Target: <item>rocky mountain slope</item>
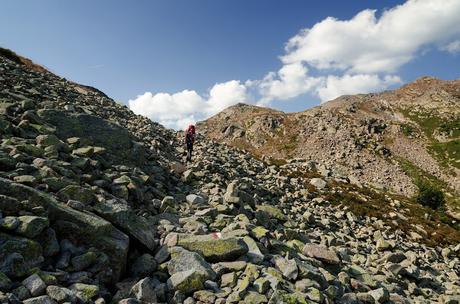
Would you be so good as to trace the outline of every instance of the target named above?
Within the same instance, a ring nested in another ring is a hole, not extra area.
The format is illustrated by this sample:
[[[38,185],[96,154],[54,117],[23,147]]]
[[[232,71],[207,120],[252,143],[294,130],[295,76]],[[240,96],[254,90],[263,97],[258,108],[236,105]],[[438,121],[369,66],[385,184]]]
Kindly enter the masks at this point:
[[[460,207],[458,196],[460,192],[460,80],[446,81],[425,77],[394,91],[366,95],[344,96],[318,107],[300,113],[285,113],[265,108],[241,104],[229,108],[199,124],[199,130],[209,138],[248,150],[256,156],[277,159],[288,159],[299,158],[318,161],[331,167],[357,184],[362,184],[381,189],[388,189],[395,193],[406,195],[414,195],[421,184],[433,184],[448,194],[452,213],[458,212]]]
[[[124,106],[117,104],[98,90],[74,83],[32,66],[10,54],[0,60],[0,303],[361,303],[458,302],[460,298],[460,235],[457,222],[445,218],[442,212],[423,207],[407,198],[356,186],[338,172],[318,162],[298,160],[281,165],[270,165],[241,150],[199,136],[194,163],[185,166],[182,159],[183,149],[174,132],[133,113]]]

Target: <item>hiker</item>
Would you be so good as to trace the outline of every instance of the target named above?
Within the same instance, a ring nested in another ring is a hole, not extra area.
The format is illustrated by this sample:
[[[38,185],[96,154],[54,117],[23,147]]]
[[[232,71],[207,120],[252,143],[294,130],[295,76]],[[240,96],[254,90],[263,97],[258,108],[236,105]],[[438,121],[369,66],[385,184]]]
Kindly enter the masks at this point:
[[[189,125],[189,126],[185,131],[185,142],[187,150],[187,161],[190,161],[191,163],[192,156],[193,146],[195,138],[195,126],[193,125]]]

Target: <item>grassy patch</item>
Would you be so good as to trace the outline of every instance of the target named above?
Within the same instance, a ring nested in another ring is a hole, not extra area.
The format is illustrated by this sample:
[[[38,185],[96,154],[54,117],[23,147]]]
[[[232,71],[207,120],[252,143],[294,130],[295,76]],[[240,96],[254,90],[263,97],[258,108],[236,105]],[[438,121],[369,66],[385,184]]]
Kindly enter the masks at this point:
[[[285,118],[279,126],[271,134],[266,137],[266,142],[263,149],[269,150],[276,151],[283,155],[284,157],[288,158],[292,157],[294,152],[298,145],[298,135],[295,129],[296,125],[291,119]]]
[[[393,229],[399,229],[407,233],[411,231],[417,232],[413,225],[419,225],[427,232],[427,236],[421,241],[430,246],[442,244],[457,244],[460,240],[460,230],[458,224],[452,224],[452,219],[448,217],[442,209],[436,210],[422,206],[413,199],[372,190],[367,188],[361,189],[349,184],[335,183],[333,189],[326,194],[325,198],[334,205],[340,205],[345,206],[356,215],[361,216],[375,217],[382,220]],[[396,211],[391,205],[391,201],[396,199],[400,201],[401,207]],[[393,212],[402,213],[408,220],[388,216]],[[426,213],[429,217],[424,217]]]
[[[407,137],[413,137],[417,135],[418,133],[417,129],[413,126],[410,124],[401,124],[400,127],[403,134]]]
[[[446,122],[441,123],[439,127],[439,131],[447,137],[456,138],[460,136],[460,117],[455,118],[457,119],[453,119]]]
[[[418,124],[425,135],[430,139],[434,139],[433,137],[436,132],[445,136],[449,138],[457,138],[460,134],[460,116],[444,117],[440,117],[439,113],[432,111],[427,111],[423,113],[416,112],[408,110],[401,110],[402,114]],[[408,125],[406,124],[401,126],[402,131],[406,136],[406,133],[410,133],[414,130]]]
[[[272,165],[279,166],[277,167],[287,164],[287,161],[285,159],[281,159],[269,158],[269,164]]]
[[[298,141],[298,136],[296,135],[291,135],[293,136],[289,136],[287,142],[282,144],[281,146],[281,150],[285,152],[288,156],[288,158],[297,147]]]
[[[423,132],[428,138],[432,139],[434,134],[435,130],[439,128],[443,121],[440,117],[436,115],[437,113],[430,112],[420,113],[412,112],[408,110],[401,110],[402,114],[418,124]]]
[[[404,171],[413,181],[416,186],[420,187],[423,185],[428,185],[440,189],[447,187],[447,184],[431,174],[418,167],[406,159],[402,158],[396,158],[401,167]]]
[[[460,141],[458,138],[460,135],[460,117],[456,114],[451,115],[451,117],[440,117],[439,114],[433,111],[428,111],[424,113],[421,113],[408,110],[400,110],[407,117],[418,124],[421,130],[431,142],[428,146],[428,152],[438,161],[439,165],[445,168],[452,166],[460,169]],[[400,126],[403,134],[409,137],[415,135],[417,131],[415,127],[408,124],[403,124]],[[445,142],[440,142],[436,140],[435,135],[440,135],[452,140]]]
[[[419,189],[426,187],[428,187],[442,191],[444,194],[449,192],[449,188],[446,182],[439,179],[435,176],[425,171],[413,164],[409,161],[403,158],[396,158],[401,167]],[[446,204],[452,207],[456,208],[460,208],[460,200],[457,195],[445,195],[445,200]]]
[[[446,142],[440,143],[442,142],[438,142],[431,144],[428,148],[429,152],[436,158],[443,167],[448,167],[449,165],[460,169],[460,140],[454,140]]]

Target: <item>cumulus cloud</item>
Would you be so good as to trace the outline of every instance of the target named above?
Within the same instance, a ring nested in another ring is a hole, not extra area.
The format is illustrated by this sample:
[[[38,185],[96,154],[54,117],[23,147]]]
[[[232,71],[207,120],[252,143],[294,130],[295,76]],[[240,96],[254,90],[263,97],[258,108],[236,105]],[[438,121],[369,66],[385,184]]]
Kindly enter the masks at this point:
[[[460,0],[410,0],[383,12],[379,17],[376,10],[368,9],[361,11],[349,20],[341,20],[329,17],[315,24],[311,28],[303,29],[285,44],[285,53],[280,57],[281,65],[280,70],[269,72],[261,79],[242,81],[234,80],[216,84],[204,94],[199,94],[193,90],[186,90],[173,94],[148,92],[128,102],[130,107],[135,113],[144,115],[169,127],[182,128],[188,124],[208,117],[238,102],[251,102],[267,106],[274,100],[287,100],[306,94],[318,97],[322,103],[344,94],[366,93],[384,90],[402,82],[397,73],[402,66],[416,57],[421,56],[434,47],[453,54],[460,53]]]
[[[316,86],[320,84],[323,80],[322,77],[312,77],[308,76],[308,68],[299,62],[284,65],[277,73],[271,72],[266,75],[262,81],[258,83],[259,91],[262,97],[259,102],[259,104],[267,104],[271,101],[276,99],[279,100],[286,100],[300,95],[310,91]]]
[[[382,78],[377,75],[362,74],[352,75],[346,74],[346,75],[339,77],[331,75],[327,77],[325,84],[317,89],[317,93],[323,103],[336,98],[342,95],[348,95],[371,92],[380,91],[392,85],[402,83],[400,77],[393,75],[388,75]]]
[[[210,90],[209,94],[209,98],[207,102],[206,113],[210,115],[215,114],[232,105],[239,103],[248,101],[247,90],[246,86],[240,83],[240,81],[233,80],[223,83],[219,83],[214,85]]]
[[[150,92],[139,95],[136,99],[128,101],[128,105],[133,112],[137,114],[143,115],[170,127],[177,128],[185,123],[194,122],[196,110],[205,107],[206,102],[197,92],[190,90],[185,90],[174,94],[162,93],[155,94]]]
[[[316,24],[312,28],[303,30],[297,35],[291,38],[286,45],[286,53],[282,58],[283,64],[290,64],[298,62],[304,62],[320,70],[331,69],[344,70],[350,73],[391,73],[412,59],[422,47],[432,44],[441,44],[460,35],[460,0],[412,0],[384,12],[381,17],[377,19],[375,10],[364,10],[349,20],[340,20],[330,17]]]
[[[166,126],[176,129],[182,129],[188,125],[218,112],[234,104],[247,101],[246,87],[238,81],[234,80],[223,83],[217,83],[210,89],[208,98],[203,97],[193,90],[185,90],[174,94],[162,93],[155,93],[147,92],[128,102],[129,107],[135,113],[145,116]]]

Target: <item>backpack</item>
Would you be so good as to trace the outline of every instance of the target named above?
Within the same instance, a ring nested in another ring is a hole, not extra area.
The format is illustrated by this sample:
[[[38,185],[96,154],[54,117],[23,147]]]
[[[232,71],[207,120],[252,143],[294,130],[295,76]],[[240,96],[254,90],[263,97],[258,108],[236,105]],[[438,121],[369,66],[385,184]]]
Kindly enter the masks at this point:
[[[186,133],[186,143],[192,143],[194,139],[195,135],[195,127],[192,125],[191,125],[187,128]]]

